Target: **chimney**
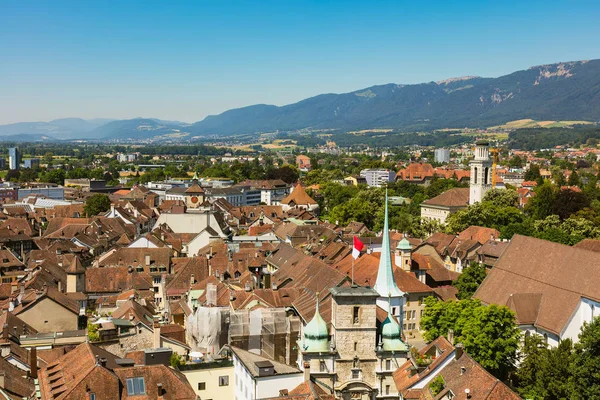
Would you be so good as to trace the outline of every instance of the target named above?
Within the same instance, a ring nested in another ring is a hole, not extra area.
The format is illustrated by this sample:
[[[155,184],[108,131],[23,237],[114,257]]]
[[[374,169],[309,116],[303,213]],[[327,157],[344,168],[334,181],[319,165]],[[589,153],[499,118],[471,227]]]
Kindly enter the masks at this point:
[[[160,328],[160,324],[157,322],[155,322],[153,328],[154,337],[153,342],[153,347],[155,348],[159,348],[161,347]]]
[[[2,332],[2,336],[5,340],[8,339],[9,329],[8,324],[5,323],[3,326]]]
[[[100,364],[102,367],[106,367],[107,359],[105,358],[100,358],[99,360]]]
[[[452,329],[448,329],[447,338],[449,342],[453,345],[454,343],[454,330]]]
[[[193,273],[191,275],[190,282],[190,286],[193,286],[195,283],[195,277]]]
[[[35,346],[30,349],[30,372],[31,378],[35,380],[38,376],[37,359],[37,349]]]
[[[303,365],[304,367],[304,381],[306,382],[310,381],[310,362],[306,361],[305,360]]]
[[[464,351],[464,347],[463,344],[460,343],[455,346],[455,360],[459,360],[462,356]]]

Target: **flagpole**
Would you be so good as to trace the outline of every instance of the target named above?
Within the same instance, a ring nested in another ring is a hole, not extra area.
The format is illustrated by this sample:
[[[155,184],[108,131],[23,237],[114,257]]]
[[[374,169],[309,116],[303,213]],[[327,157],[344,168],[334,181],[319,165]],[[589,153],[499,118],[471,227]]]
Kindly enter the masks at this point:
[[[352,286],[356,285],[355,284],[354,279],[354,258],[352,255]]]

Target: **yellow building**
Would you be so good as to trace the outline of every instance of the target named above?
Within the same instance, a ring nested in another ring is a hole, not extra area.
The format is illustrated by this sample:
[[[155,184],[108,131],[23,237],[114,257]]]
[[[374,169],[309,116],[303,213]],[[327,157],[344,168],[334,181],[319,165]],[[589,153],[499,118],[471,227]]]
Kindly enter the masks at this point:
[[[194,363],[188,363],[178,367],[179,371],[185,376],[199,398],[209,400],[234,400],[234,367],[233,360],[227,359],[219,359],[217,360]]]

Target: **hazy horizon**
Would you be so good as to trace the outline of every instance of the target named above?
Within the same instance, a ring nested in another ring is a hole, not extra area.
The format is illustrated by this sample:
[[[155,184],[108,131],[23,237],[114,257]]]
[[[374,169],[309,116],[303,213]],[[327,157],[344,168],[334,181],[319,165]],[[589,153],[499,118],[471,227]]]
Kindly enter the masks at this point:
[[[227,110],[255,104],[286,105],[323,93],[343,93],[386,83],[413,84],[471,75],[497,77],[536,65],[598,58],[596,42],[600,29],[595,19],[600,4],[590,1],[559,3],[538,1],[491,4],[476,1],[415,3],[411,2],[382,2],[376,4],[350,1],[316,2],[217,2],[171,3],[133,2],[100,3],[67,1],[51,3],[32,1],[0,4],[0,43],[5,61],[0,67],[0,124],[48,121],[61,118],[108,119],[154,118],[192,123]]]

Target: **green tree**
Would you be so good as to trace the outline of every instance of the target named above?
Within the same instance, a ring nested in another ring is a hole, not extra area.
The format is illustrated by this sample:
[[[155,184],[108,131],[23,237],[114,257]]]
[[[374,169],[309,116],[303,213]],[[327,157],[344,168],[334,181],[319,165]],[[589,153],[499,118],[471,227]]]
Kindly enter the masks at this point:
[[[434,397],[438,395],[445,387],[445,381],[442,375],[439,375],[433,379],[429,385],[429,389]]]
[[[37,171],[36,173],[33,169],[27,168],[23,168],[25,169],[20,170],[19,180],[22,182],[32,182],[36,180],[38,176]]]
[[[570,385],[571,399],[600,399],[600,318],[595,318],[589,323],[585,322],[579,335],[579,342],[574,345],[574,352],[571,364],[570,364],[572,373],[570,380]]]
[[[528,399],[545,399],[547,394],[546,382],[543,376],[548,360],[548,351],[547,346],[542,336],[537,334],[525,336],[522,347],[520,351],[521,358],[521,362],[515,376],[519,394]]]
[[[88,322],[87,328],[88,332],[88,339],[92,342],[96,342],[100,340],[100,337],[98,331],[98,326],[99,325]]]
[[[581,178],[580,180],[578,173],[577,175],[577,171],[572,171],[567,181],[567,184],[570,186],[580,186],[581,184]]]
[[[457,298],[461,299],[470,299],[486,276],[486,268],[481,263],[471,262],[470,265],[463,269],[463,271],[458,278],[453,284],[458,290]]]
[[[424,300],[426,306],[421,321],[421,327],[425,332],[424,337],[427,341],[431,341],[441,336],[447,337],[448,331],[452,329],[456,338],[461,336],[463,327],[467,319],[471,317],[475,309],[481,306],[480,301],[470,299],[466,300],[442,302],[433,297],[429,297]]]
[[[107,195],[98,193],[91,196],[87,198],[84,208],[84,213],[90,217],[109,210],[111,205],[111,201]]]
[[[508,165],[513,168],[522,168],[524,163],[523,164],[523,160],[519,155],[515,155],[509,160]]]
[[[505,189],[505,190],[496,189],[492,189],[487,191],[482,200],[482,202],[487,202],[497,207],[519,207],[519,197],[518,193],[514,190]]]
[[[524,179],[526,181],[536,181],[541,177],[539,165],[535,164],[531,164],[529,169],[525,172]]]
[[[487,306],[483,305],[477,300],[472,299],[442,302],[429,296],[425,301],[426,305],[420,326],[425,330],[424,338],[430,341],[442,335],[446,336],[450,329],[454,331],[455,341],[463,343],[468,354],[489,371],[500,379],[505,379],[514,367],[520,338],[520,331],[516,324],[514,314],[511,310],[504,306],[491,305]]]
[[[575,191],[570,189],[565,189],[563,190],[559,190],[554,199],[552,206],[553,214],[558,215],[561,219],[565,219],[581,210],[590,206],[590,202],[585,194],[579,191]]]
[[[280,179],[289,184],[297,182],[299,178],[300,172],[295,166],[287,164],[279,168],[274,168],[267,171],[266,175],[266,179]]]
[[[19,181],[20,175],[20,174],[19,170],[13,169],[12,169],[8,171],[5,177],[5,180],[12,182],[16,182]]]
[[[525,209],[534,219],[539,220],[544,219],[548,216],[553,214],[553,207],[556,196],[556,189],[550,182],[546,181],[543,185],[537,186],[534,191],[535,195],[531,198],[529,200]]]
[[[173,352],[170,357],[170,364],[172,368],[178,369],[180,366],[185,364],[185,361],[182,356],[177,353],[178,352]]]
[[[520,339],[520,331],[516,324],[515,315],[508,307],[491,304],[487,306],[481,306],[476,308],[471,318],[467,319],[459,339],[463,343],[466,352],[491,373],[500,379],[506,379],[515,366]]]
[[[66,173],[65,173],[64,169],[58,168],[50,171],[44,172],[41,174],[40,179],[43,182],[54,183],[60,185],[64,184],[65,177]]]

